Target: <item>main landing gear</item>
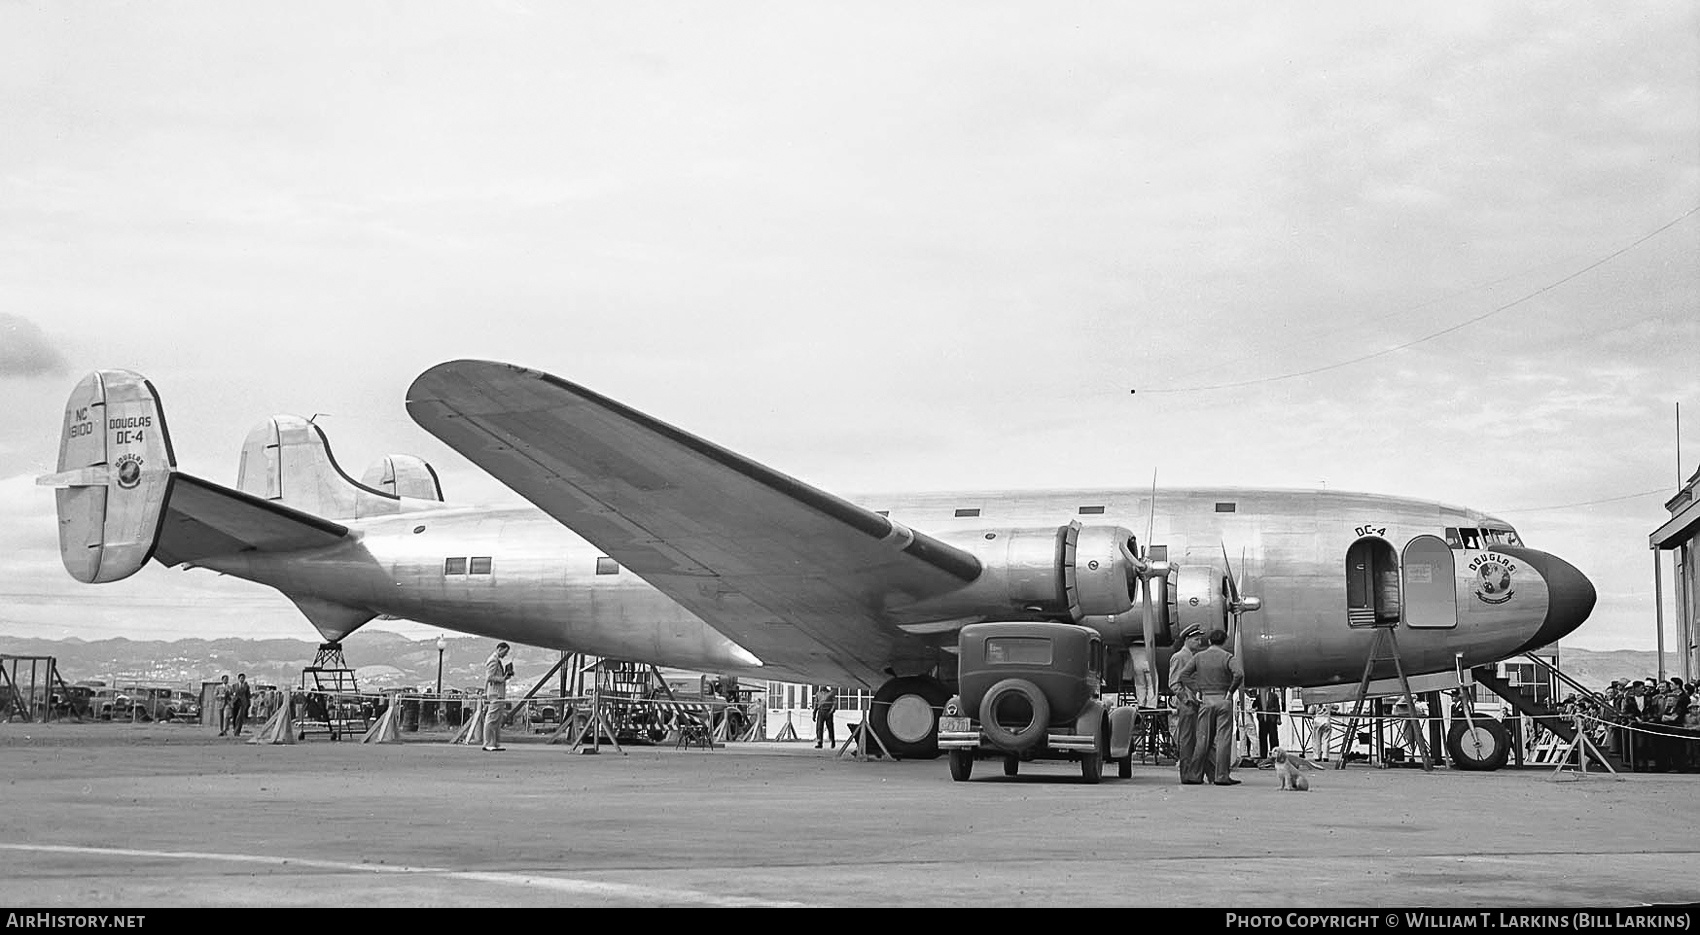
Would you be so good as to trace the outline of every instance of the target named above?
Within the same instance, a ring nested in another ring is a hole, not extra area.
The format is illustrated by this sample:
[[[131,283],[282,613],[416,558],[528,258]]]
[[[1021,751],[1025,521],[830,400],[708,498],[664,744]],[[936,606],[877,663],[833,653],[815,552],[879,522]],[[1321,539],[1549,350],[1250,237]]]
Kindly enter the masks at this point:
[[[888,680],[876,691],[867,719],[871,728],[893,756],[902,759],[934,759],[941,753],[937,745],[939,714],[951,694],[943,682],[928,676],[908,676]]]

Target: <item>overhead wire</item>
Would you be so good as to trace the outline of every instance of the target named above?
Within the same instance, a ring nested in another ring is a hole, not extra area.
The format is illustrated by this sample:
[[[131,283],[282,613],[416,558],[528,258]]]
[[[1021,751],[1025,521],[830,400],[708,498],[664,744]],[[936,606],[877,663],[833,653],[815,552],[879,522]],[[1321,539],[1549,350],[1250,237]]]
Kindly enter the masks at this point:
[[[1677,217],[1622,247],[1557,280],[1479,315],[1404,343],[1345,360],[1303,370],[1247,380],[1182,387],[1146,389],[1147,394],[1165,394],[1207,391],[1261,385],[1335,370],[1392,354],[1455,332],[1522,304],[1561,286],[1619,257],[1680,223],[1700,211],[1700,205],[1695,205]]]
[[[1667,486],[1637,493],[1585,501],[1563,504],[1535,507],[1500,509],[1487,511],[1491,513],[1521,513],[1538,512],[1582,507],[1638,499],[1658,494],[1669,494],[1671,489]]]

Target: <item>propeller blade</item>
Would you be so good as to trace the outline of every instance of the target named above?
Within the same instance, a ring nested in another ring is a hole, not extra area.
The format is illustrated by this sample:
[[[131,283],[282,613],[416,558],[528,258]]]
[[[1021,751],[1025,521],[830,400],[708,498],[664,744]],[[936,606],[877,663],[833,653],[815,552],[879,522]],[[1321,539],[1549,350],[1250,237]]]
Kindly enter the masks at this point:
[[[1155,626],[1151,596],[1150,575],[1143,571],[1140,578],[1142,597],[1142,622],[1144,645],[1149,670],[1147,683],[1150,687],[1151,697],[1142,700],[1145,706],[1154,707],[1156,702],[1156,693],[1159,682],[1157,671],[1157,653],[1155,643]]]
[[[1225,540],[1221,544],[1224,561],[1224,565],[1227,572],[1227,581],[1229,588],[1229,596],[1232,605],[1238,605],[1239,601],[1239,590],[1234,578],[1234,573],[1226,551]]]

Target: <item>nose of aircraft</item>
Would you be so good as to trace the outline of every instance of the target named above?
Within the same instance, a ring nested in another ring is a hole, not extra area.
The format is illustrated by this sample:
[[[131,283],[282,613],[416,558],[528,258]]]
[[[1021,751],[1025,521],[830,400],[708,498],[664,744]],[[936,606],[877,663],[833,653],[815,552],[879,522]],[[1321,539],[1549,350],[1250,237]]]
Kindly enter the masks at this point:
[[[1532,638],[1518,650],[1527,651],[1551,645],[1578,628],[1589,616],[1596,602],[1597,594],[1590,580],[1571,564],[1551,554],[1534,550],[1523,550],[1522,556],[1545,580],[1548,591],[1548,608],[1544,619]]]

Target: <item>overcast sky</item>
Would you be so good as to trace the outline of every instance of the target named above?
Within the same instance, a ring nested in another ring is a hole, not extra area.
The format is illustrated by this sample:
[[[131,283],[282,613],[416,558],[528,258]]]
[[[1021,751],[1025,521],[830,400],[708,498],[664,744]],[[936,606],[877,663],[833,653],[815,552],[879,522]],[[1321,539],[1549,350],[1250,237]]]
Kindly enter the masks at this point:
[[[517,499],[415,426],[402,408],[406,386],[429,365],[464,356],[507,360],[557,373],[834,492],[1070,486],[1227,484],[1350,489],[1415,496],[1495,511],[1591,576],[1601,600],[1575,646],[1653,648],[1653,564],[1646,540],[1677,486],[1676,404],[1689,416],[1682,477],[1700,457],[1700,140],[1700,8],[1689,2],[1513,4],[699,3],[24,3],[0,2],[0,393],[0,635],[154,638],[315,635],[286,599],[261,586],[152,565],[126,583],[77,586],[59,564],[51,493],[32,479],[54,469],[64,397],[87,370],[117,366],[147,374],[163,396],[181,469],[231,484],[246,430],[274,413],[318,414],[350,474],[386,453],[418,453],[436,464],[449,499],[502,504]]]

